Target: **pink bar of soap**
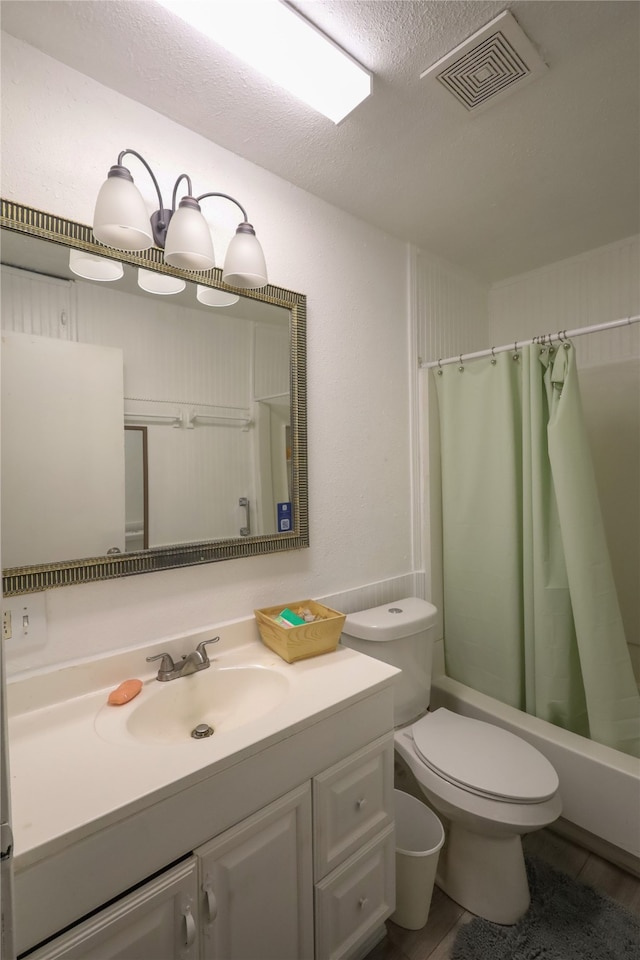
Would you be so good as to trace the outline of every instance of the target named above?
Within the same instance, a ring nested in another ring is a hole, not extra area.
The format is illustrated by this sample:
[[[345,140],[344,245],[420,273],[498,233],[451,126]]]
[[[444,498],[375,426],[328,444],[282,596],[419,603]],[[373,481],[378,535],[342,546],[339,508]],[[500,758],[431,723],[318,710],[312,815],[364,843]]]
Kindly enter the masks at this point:
[[[143,683],[138,679],[131,679],[123,682],[109,694],[108,703],[116,706],[125,704],[134,698],[140,693]]]

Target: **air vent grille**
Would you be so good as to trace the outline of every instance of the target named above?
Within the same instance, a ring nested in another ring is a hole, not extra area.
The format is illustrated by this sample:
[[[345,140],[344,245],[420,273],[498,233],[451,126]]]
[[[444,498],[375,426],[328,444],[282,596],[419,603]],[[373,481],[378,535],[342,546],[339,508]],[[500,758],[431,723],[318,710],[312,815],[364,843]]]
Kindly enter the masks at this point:
[[[511,92],[515,86],[521,86],[546,70],[546,66],[511,14],[507,10],[423,73],[420,77],[435,79],[447,90],[469,111],[477,111]]]
[[[448,68],[437,75],[438,81],[449,90],[469,109],[473,109],[509,85],[525,77],[530,71],[529,67],[507,40],[502,33],[496,33],[478,46],[470,53],[456,61]]]

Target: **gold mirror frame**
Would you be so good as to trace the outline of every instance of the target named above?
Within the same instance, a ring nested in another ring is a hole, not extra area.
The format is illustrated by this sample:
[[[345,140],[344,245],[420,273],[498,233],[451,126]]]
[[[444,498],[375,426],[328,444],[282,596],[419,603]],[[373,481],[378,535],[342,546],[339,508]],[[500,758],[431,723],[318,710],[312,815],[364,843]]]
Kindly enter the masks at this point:
[[[290,313],[290,376],[292,455],[292,507],[295,528],[290,532],[211,541],[151,549],[128,554],[97,557],[3,569],[3,595],[12,596],[55,588],[232,559],[270,554],[283,551],[303,548],[309,546],[308,519],[306,373],[306,296],[270,284],[259,290],[239,290],[222,283],[222,270],[216,268],[201,274],[170,267],[163,262],[161,249],[155,247],[139,254],[116,251],[97,243],[89,226],[0,198],[0,228],[50,241],[72,248],[80,249],[126,263],[217,288],[287,309]]]

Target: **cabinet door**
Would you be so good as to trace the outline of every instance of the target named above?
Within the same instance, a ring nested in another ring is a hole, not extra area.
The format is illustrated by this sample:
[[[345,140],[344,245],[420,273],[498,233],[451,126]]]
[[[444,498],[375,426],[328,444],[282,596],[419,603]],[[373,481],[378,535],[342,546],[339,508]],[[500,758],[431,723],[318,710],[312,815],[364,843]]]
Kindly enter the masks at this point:
[[[281,798],[195,851],[200,860],[202,960],[310,960],[313,956],[313,901],[311,835],[311,791],[308,783]]]
[[[125,526],[123,350],[20,333],[2,334],[1,370],[2,380],[2,445],[1,485],[4,492],[2,507],[2,554],[5,567],[55,562],[61,558],[101,556],[113,547],[123,551]]]
[[[29,955],[29,960],[198,960],[197,862],[194,856],[107,907],[88,920],[78,924],[64,934]]]

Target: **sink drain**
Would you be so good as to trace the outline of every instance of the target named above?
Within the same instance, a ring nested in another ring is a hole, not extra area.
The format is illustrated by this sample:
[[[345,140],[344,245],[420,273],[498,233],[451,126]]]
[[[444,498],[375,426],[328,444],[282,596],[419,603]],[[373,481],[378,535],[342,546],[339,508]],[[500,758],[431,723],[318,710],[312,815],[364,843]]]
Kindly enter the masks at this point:
[[[201,723],[196,726],[191,732],[191,737],[195,739],[200,739],[209,737],[213,735],[214,729],[209,725],[205,723]]]

